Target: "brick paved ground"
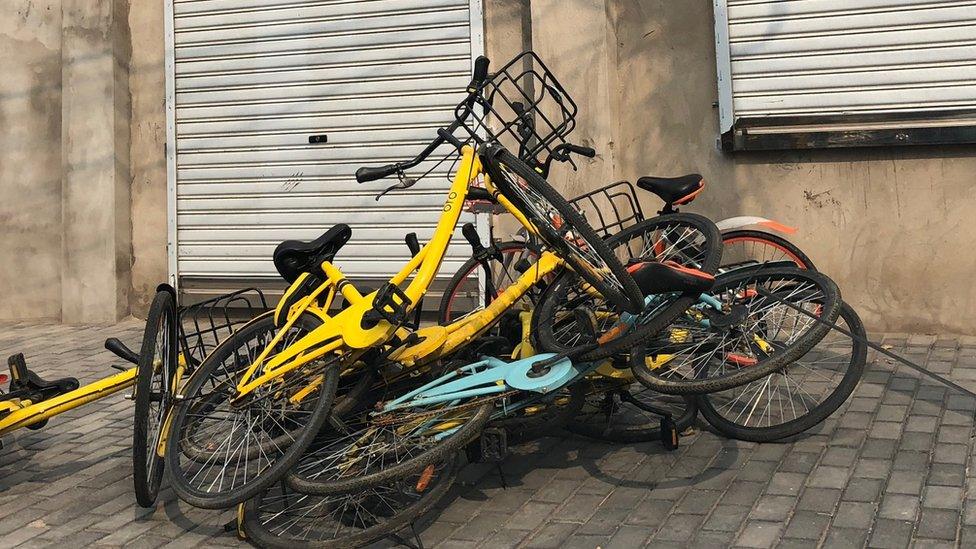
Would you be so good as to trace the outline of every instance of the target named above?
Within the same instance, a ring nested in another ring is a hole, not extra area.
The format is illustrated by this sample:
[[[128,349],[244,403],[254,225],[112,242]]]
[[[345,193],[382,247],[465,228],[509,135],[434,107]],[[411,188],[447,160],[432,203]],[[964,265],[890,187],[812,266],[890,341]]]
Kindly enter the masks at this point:
[[[614,547],[725,546],[926,547],[976,546],[976,478],[972,448],[974,403],[904,369],[895,369],[883,359],[873,360],[863,381],[846,407],[809,435],[789,443],[760,445],[724,440],[706,431],[685,437],[678,452],[667,453],[656,444],[611,446],[569,436],[544,439],[522,447],[503,465],[509,487],[503,490],[493,466],[470,466],[442,508],[419,528],[426,547]],[[178,502],[168,490],[156,510],[140,510],[133,501],[130,474],[131,403],[116,396],[63,415],[39,432],[26,431],[7,439],[0,453],[0,547],[104,545],[142,547],[240,544],[222,529],[230,514],[196,510]],[[139,341],[141,324],[133,320],[114,327],[0,326],[0,352],[25,351],[29,364],[46,376],[73,375],[89,381],[113,372],[108,365],[120,362],[100,346],[106,336],[117,335],[129,342]],[[889,337],[885,342],[968,387],[976,388],[976,341]]]

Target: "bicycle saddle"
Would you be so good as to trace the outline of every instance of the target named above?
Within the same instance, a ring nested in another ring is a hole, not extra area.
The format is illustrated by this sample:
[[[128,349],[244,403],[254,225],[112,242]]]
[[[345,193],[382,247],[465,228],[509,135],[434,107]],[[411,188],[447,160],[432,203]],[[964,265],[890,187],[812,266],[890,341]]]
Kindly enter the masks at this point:
[[[701,193],[705,184],[703,177],[698,174],[690,174],[684,176],[673,178],[652,177],[650,176],[642,177],[637,180],[637,186],[657,195],[667,204],[682,205],[689,203]]]
[[[288,240],[279,244],[273,253],[273,260],[276,268],[283,278],[290,283],[295,281],[302,272],[318,273],[320,264],[324,261],[331,261],[339,250],[347,243],[351,236],[351,228],[345,224],[337,224],[316,239],[308,242],[293,240]]]
[[[29,391],[39,391],[49,396],[73,391],[81,387],[77,378],[69,377],[47,380],[27,368],[25,358],[21,352],[8,358],[8,364],[11,374],[10,388],[12,392],[20,390]]]
[[[641,290],[645,297],[650,295],[677,292],[694,292],[699,293],[709,290],[715,282],[714,276],[699,270],[685,267],[671,261],[662,262],[641,262],[630,265],[627,269]]]

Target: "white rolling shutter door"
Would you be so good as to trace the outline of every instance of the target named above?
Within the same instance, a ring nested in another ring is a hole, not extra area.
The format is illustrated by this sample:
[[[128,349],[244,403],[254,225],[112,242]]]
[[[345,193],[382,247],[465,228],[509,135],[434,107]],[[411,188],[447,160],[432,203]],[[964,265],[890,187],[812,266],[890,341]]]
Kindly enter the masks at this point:
[[[788,1],[716,0],[716,23],[723,133],[739,118],[811,116],[860,116],[881,113],[934,112],[976,108],[976,0],[792,0]]]
[[[180,279],[228,280],[278,277],[271,260],[275,245],[286,239],[312,240],[337,223],[348,223],[354,235],[336,261],[351,279],[386,278],[401,268],[409,254],[403,240],[405,233],[416,232],[422,242],[431,237],[445,199],[449,161],[409,190],[393,193],[376,202],[373,197],[396,179],[358,185],[353,174],[358,167],[411,159],[453,119],[453,109],[470,78],[473,58],[482,52],[480,0],[175,0],[172,5],[172,85],[176,150],[170,173],[175,176],[175,257],[170,257]],[[469,246],[454,245],[441,270],[449,275],[470,252]],[[328,143],[309,145],[311,134],[327,134]]]

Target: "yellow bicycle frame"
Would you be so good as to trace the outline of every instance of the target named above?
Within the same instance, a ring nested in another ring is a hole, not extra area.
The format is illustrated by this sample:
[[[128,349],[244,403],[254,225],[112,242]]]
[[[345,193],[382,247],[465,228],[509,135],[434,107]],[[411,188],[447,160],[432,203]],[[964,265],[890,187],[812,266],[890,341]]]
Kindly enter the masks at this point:
[[[16,401],[4,401],[13,411],[0,419],[0,437],[13,431],[36,424],[83,405],[106,397],[132,386],[135,382],[137,368],[132,368],[125,371],[81,387],[77,389],[38,403],[33,403],[28,400]]]
[[[333,263],[327,261],[320,265],[327,280],[310,295],[293,305],[289,311],[275,311],[276,319],[285,314],[288,320],[264,350],[242,375],[237,386],[237,398],[241,398],[258,388],[330,353],[360,352],[387,342],[398,328],[382,319],[373,326],[363,326],[363,316],[374,308],[375,292],[362,296]],[[425,294],[438,272],[458,223],[469,187],[483,173],[482,164],[473,147],[467,145],[461,149],[461,159],[432,239],[388,282],[397,287],[411,280],[402,291],[406,301],[394,296],[394,302],[410,312]],[[560,265],[562,261],[548,253],[530,276],[531,281],[523,276],[517,285],[522,291],[516,295],[517,288],[509,288],[508,297],[451,329],[451,336],[443,349],[452,349],[469,340],[490,325],[493,320],[537,281]],[[280,341],[304,311],[312,312],[324,321],[322,325],[268,360],[269,353]],[[486,189],[527,229],[535,235],[536,229],[517,208],[494,188],[489,178],[484,176]],[[327,301],[331,302],[334,292],[341,292],[348,305],[334,316],[316,305],[317,298],[328,290]],[[301,279],[288,290],[293,291]]]

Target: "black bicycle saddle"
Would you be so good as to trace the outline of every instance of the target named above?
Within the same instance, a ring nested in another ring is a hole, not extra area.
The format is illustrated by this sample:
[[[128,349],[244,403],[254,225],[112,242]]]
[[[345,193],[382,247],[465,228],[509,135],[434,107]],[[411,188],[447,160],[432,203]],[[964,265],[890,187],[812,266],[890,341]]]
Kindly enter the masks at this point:
[[[715,280],[714,276],[699,270],[685,267],[671,261],[658,262],[654,261],[633,264],[627,268],[634,280],[640,288],[644,296],[666,293],[679,292],[705,292],[714,285]]]
[[[703,190],[705,183],[703,177],[698,174],[690,174],[684,176],[672,178],[654,177],[650,176],[642,177],[637,180],[637,186],[657,195],[667,204],[682,205],[689,203]]]
[[[295,240],[287,240],[278,245],[273,254],[273,260],[276,268],[283,278],[290,283],[297,279],[300,274],[304,272],[317,273],[322,262],[333,260],[337,252],[347,243],[351,236],[351,228],[345,224],[337,224],[316,239],[308,242]]]

